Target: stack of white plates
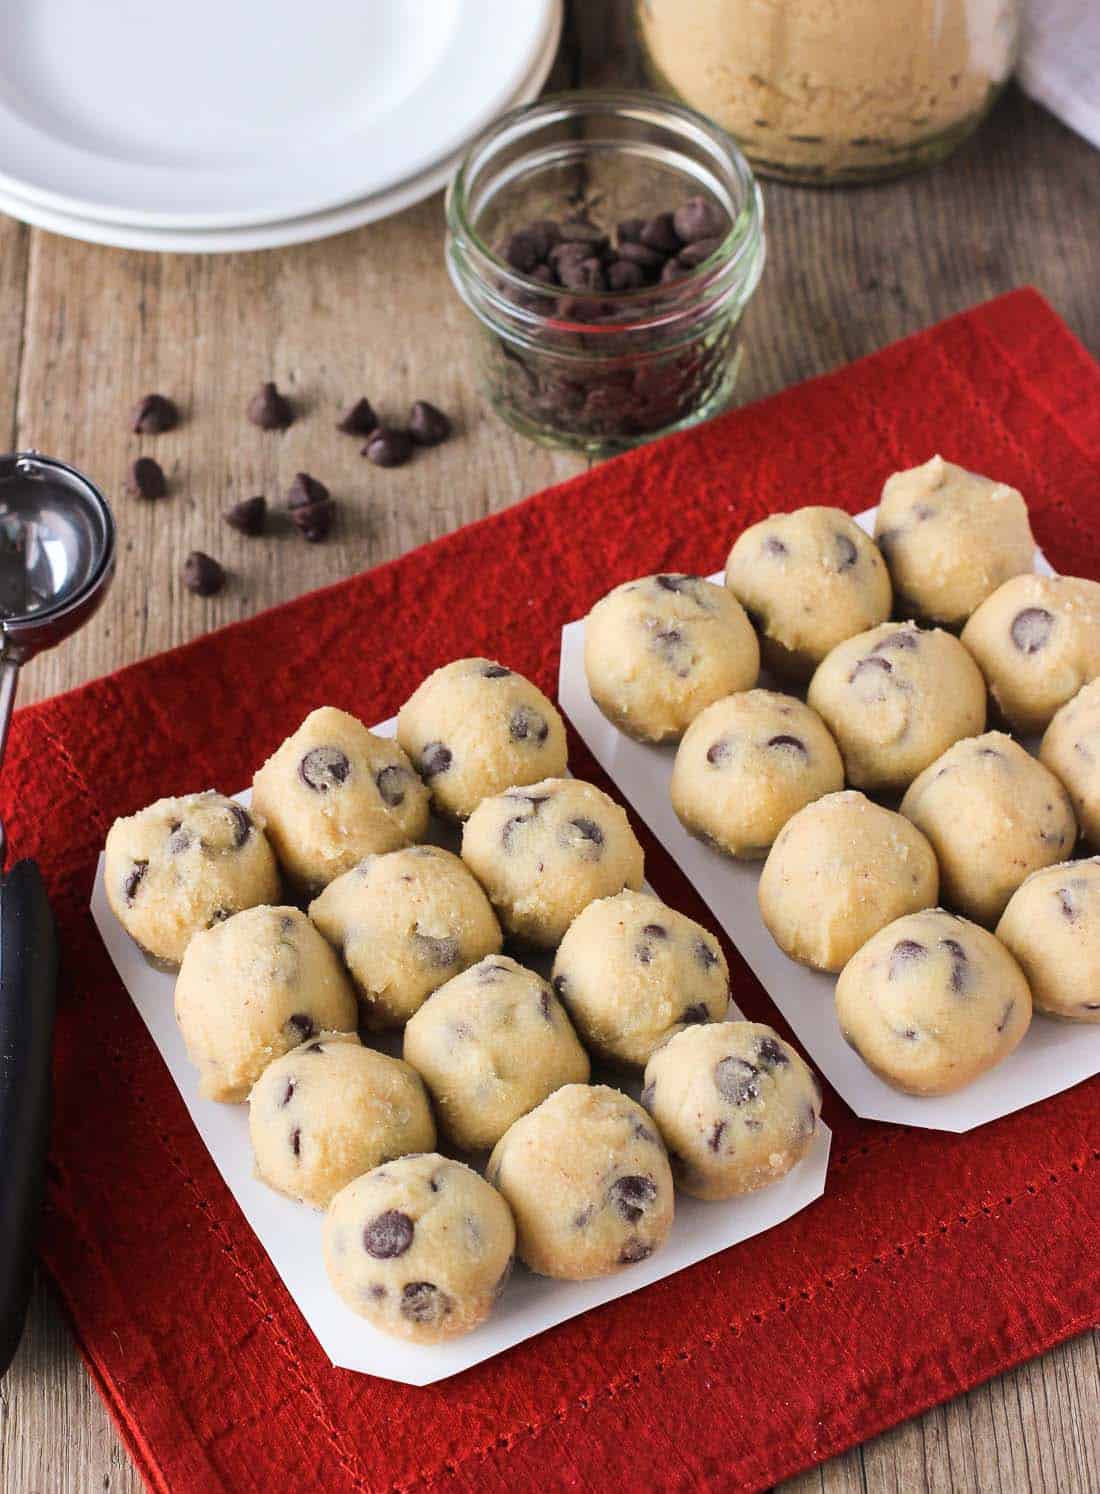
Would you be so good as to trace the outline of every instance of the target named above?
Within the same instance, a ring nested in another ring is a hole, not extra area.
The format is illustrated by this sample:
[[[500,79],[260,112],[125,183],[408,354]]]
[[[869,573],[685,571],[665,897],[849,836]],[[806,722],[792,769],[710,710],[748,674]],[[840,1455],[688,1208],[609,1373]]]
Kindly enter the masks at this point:
[[[445,184],[472,138],[500,112],[536,97],[552,65],[561,29],[562,0],[194,0],[179,4],[143,0],[10,0],[0,8],[0,211],[67,236],[125,248],[200,253],[262,249],[314,240],[374,221],[421,200]]]

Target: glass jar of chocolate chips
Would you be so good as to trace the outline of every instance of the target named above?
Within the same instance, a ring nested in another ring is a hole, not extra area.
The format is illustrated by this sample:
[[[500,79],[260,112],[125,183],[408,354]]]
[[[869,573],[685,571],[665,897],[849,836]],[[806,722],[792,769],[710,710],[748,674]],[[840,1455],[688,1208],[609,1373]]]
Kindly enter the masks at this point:
[[[724,131],[688,108],[639,93],[581,93],[549,98],[505,115],[476,141],[447,192],[447,257],[453,282],[477,321],[481,375],[489,401],[512,426],[542,441],[605,455],[710,417],[725,405],[733,393],[740,357],[739,320],[761,274],[765,254],[762,201],[752,171]]]

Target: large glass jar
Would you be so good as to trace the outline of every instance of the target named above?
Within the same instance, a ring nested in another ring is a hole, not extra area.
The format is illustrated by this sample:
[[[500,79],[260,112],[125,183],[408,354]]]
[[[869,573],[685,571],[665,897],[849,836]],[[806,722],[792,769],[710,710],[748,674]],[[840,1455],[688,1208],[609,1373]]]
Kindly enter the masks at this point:
[[[1017,57],[1020,0],[636,0],[639,31],[654,83],[707,115],[733,135],[758,171],[790,180],[815,183],[873,180],[942,159],[978,125],[1011,73]]]

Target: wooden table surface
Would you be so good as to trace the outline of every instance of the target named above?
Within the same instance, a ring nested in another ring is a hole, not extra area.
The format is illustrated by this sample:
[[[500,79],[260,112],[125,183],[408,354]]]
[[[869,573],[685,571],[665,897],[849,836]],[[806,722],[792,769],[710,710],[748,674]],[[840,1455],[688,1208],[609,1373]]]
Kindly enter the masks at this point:
[[[408,550],[581,469],[581,459],[543,450],[512,433],[481,404],[475,391],[465,315],[443,270],[440,196],[388,221],[307,247],[233,257],[155,256],[96,248],[0,220],[0,447],[36,447],[86,469],[116,502],[122,547],[118,578],[94,625],[26,669],[21,699],[40,698]],[[871,189],[823,192],[766,185],[768,268],[745,322],[747,355],[739,396],[749,401],[846,362],[1000,291],[1035,283],[1094,353],[1100,353],[1100,155],[1012,90],[981,132],[955,159],[930,174]],[[1100,1337],[1093,1332],[886,1434],[786,1486],[793,1490],[1100,1490]],[[141,1485],[83,1368],[48,1283],[36,1289],[25,1341],[0,1391],[0,1490],[9,1491],[138,1490]],[[365,392],[380,411],[401,418],[413,398],[428,398],[456,416],[459,437],[398,470],[382,471],[357,457],[358,444],[332,430],[343,406]],[[231,501],[261,492],[277,500],[299,468],[320,477],[340,500],[340,525],[328,544],[307,546],[293,533],[262,541],[238,537],[220,518]],[[573,6],[553,82],[632,81],[635,67],[621,2]],[[302,414],[285,435],[263,434],[242,419],[247,397],[263,379],[276,378]],[[135,398],[154,389],[177,399],[185,417],[177,432],[141,442],[129,433],[127,414]],[[138,450],[154,451],[172,482],[168,500],[150,504],[121,495],[122,477]],[[193,547],[218,555],[232,575],[223,595],[203,601],[181,587],[180,562]]]

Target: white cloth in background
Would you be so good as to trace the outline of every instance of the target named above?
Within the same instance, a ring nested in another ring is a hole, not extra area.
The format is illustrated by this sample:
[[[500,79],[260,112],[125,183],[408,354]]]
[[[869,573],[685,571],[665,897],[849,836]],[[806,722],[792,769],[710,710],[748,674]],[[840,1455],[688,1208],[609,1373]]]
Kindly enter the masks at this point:
[[[1021,56],[1017,77],[1024,90],[1071,128],[1100,148],[1100,0],[1025,0]]]

